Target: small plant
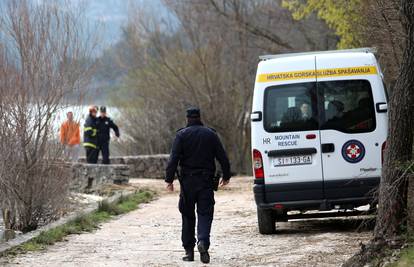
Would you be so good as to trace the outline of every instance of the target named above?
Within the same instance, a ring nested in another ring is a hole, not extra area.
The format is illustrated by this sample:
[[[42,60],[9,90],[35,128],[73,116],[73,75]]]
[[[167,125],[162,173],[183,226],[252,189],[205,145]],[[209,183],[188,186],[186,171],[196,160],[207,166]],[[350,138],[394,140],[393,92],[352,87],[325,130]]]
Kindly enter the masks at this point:
[[[107,201],[104,201],[100,202],[98,207],[98,211],[102,212],[106,212],[109,214],[113,215],[117,215],[121,214],[121,210],[119,208],[117,204],[113,203],[108,203]]]

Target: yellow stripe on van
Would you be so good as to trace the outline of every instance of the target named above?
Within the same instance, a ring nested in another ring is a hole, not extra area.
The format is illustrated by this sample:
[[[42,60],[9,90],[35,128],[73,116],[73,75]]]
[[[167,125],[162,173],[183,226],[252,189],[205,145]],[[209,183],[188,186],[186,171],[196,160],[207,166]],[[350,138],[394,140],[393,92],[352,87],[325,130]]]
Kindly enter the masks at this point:
[[[283,81],[303,79],[310,79],[331,77],[348,76],[369,75],[373,75],[378,73],[375,66],[362,66],[360,67],[333,68],[327,69],[321,69],[316,71],[314,70],[309,70],[286,72],[280,72],[264,74],[259,74],[257,82],[262,82]]]

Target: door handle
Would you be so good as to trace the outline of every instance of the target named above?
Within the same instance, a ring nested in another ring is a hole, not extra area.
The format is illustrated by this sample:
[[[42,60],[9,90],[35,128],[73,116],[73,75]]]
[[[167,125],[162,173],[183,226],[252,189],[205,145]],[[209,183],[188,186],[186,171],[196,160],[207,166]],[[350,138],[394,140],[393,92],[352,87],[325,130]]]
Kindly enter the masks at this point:
[[[322,153],[331,153],[335,151],[335,145],[332,143],[324,143],[326,144],[322,144],[321,147]]]

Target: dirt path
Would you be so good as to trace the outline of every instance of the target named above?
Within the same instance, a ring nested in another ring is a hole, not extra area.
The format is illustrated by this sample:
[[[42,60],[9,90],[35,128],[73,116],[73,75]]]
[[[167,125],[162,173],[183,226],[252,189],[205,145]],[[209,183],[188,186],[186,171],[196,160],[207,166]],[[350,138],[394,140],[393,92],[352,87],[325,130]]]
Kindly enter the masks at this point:
[[[255,206],[251,190],[251,182],[249,178],[237,178],[232,180],[232,185],[228,190],[219,192],[216,196],[216,211],[213,225],[211,254],[212,260],[211,266],[338,266],[358,249],[360,243],[370,238],[370,231],[357,232],[357,226],[361,221],[357,219],[333,219],[298,221],[278,224],[279,234],[271,236],[262,236],[257,232]],[[5,266],[89,266],[201,266],[197,256],[195,263],[185,263],[181,261],[182,252],[180,240],[180,216],[176,207],[179,196],[175,193],[164,195],[150,204],[143,205],[140,209],[120,217],[103,225],[101,229],[93,233],[88,233],[68,237],[66,242],[62,242],[50,247],[46,251],[26,254],[13,259]],[[149,185],[164,186],[160,181],[140,182]]]

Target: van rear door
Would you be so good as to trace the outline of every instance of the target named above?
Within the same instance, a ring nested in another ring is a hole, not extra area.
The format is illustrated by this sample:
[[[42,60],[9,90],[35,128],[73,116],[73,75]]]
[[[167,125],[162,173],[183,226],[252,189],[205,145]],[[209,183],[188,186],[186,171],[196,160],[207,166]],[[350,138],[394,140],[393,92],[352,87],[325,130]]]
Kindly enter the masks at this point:
[[[344,54],[342,59],[337,54],[334,61],[329,55],[320,55],[316,57],[318,93],[321,99],[320,112],[320,124],[324,185],[324,194],[327,199],[349,198],[364,197],[378,185],[381,171],[381,148],[385,140],[386,132],[386,123],[378,122],[376,116],[375,103],[384,102],[383,91],[381,80],[377,72],[374,55],[363,53],[354,54]]]
[[[266,70],[262,72],[268,73],[268,77],[281,77],[283,78],[275,82],[264,84],[263,100],[263,125],[260,137],[256,136],[257,130],[253,128],[254,140],[263,142],[256,147],[263,147],[262,151],[265,174],[265,189],[266,201],[272,203],[303,200],[318,200],[323,198],[323,186],[318,115],[318,100],[316,86],[314,55],[306,57],[286,59],[286,65],[280,58],[276,67],[273,63],[272,71]],[[298,70],[297,66],[302,67],[303,71]],[[283,77],[288,77],[285,81]]]

